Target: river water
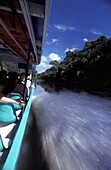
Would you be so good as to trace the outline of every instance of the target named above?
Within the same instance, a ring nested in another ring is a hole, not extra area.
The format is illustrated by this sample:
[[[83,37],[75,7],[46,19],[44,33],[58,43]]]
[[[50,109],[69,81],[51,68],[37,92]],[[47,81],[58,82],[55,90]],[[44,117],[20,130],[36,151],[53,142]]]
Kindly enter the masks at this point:
[[[65,91],[49,93],[45,91],[39,86],[38,86],[35,92],[35,96],[33,104],[34,113],[36,117],[36,119],[41,136],[42,150],[42,154],[47,163],[50,170],[111,170],[111,100],[107,98],[104,98],[92,95],[85,92],[79,92]]]

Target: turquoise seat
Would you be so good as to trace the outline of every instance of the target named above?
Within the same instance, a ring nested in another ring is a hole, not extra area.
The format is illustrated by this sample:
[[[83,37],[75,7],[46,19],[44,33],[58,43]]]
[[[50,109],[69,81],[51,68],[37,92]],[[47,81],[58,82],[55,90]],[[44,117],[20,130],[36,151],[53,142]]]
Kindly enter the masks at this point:
[[[13,103],[14,109],[17,110],[21,109],[21,106],[15,103]]]
[[[10,93],[9,92],[8,97],[14,100],[20,100],[21,99],[21,95],[18,93]]]
[[[10,98],[14,100],[20,100],[21,98],[22,97],[15,95],[17,96],[11,96]]]
[[[15,109],[13,104],[11,103],[6,103],[0,102],[0,122],[8,123],[12,123],[16,121],[16,109]]]
[[[10,93],[9,92],[8,97],[14,100],[21,100],[21,95],[18,93]],[[22,109],[21,108],[21,106],[17,104],[13,103],[13,105],[15,109],[16,110]]]

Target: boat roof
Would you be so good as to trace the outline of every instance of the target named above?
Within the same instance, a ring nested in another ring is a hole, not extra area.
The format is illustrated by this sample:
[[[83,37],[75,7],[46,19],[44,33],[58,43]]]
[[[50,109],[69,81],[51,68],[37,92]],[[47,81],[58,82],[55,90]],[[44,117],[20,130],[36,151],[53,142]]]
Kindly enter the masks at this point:
[[[50,14],[50,10],[51,0],[4,0],[0,0],[0,60],[6,60],[18,62],[22,62],[22,63],[27,61],[29,48],[29,47],[31,43],[30,62],[32,63],[39,64],[41,60],[42,50],[43,52],[43,47],[47,29],[49,14]]]

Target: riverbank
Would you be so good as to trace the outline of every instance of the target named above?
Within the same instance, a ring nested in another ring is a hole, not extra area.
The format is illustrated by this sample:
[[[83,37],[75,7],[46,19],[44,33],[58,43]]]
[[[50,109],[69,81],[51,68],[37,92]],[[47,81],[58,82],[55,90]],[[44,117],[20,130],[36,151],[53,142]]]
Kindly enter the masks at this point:
[[[66,55],[63,61],[59,63],[53,61],[52,63],[52,67],[44,72],[40,74],[37,75],[37,79],[45,81],[49,84],[53,84],[57,87],[55,88],[58,89],[58,83],[61,87],[61,85],[67,89],[84,91],[97,93],[98,94],[104,94],[108,96],[111,96],[111,74],[110,76],[111,70],[111,38],[107,38],[104,36],[102,36],[95,40],[90,42],[86,42],[84,47],[83,50],[78,50],[70,51],[66,52]]]
[[[111,98],[111,93],[110,93],[107,91],[103,91],[97,90],[99,91],[95,90],[96,91],[92,90],[89,90],[80,88],[77,84],[76,88],[75,86],[73,86],[61,83],[54,83],[48,82],[50,83],[40,80],[42,81],[38,81],[37,84],[38,85],[42,87],[45,91],[50,93],[57,92],[61,92],[69,90],[67,91],[69,91],[81,93],[81,92],[85,92],[89,94],[94,94],[92,95],[99,96],[105,98]]]

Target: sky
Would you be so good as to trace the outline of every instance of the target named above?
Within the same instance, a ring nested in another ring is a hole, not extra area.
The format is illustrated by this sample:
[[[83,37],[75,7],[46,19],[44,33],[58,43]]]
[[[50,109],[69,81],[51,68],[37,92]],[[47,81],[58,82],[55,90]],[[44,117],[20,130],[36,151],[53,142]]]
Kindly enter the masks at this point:
[[[111,1],[109,0],[52,0],[51,7],[50,15],[49,19],[47,32],[42,55],[41,62],[37,67],[38,74],[39,73],[44,72],[46,69],[51,67],[50,62],[50,61],[55,60],[59,61],[60,62],[64,59],[66,52],[66,51],[71,50],[76,50],[74,49],[82,50],[85,44],[85,42],[94,40],[101,36],[101,35],[105,35],[107,38],[111,37]]]

